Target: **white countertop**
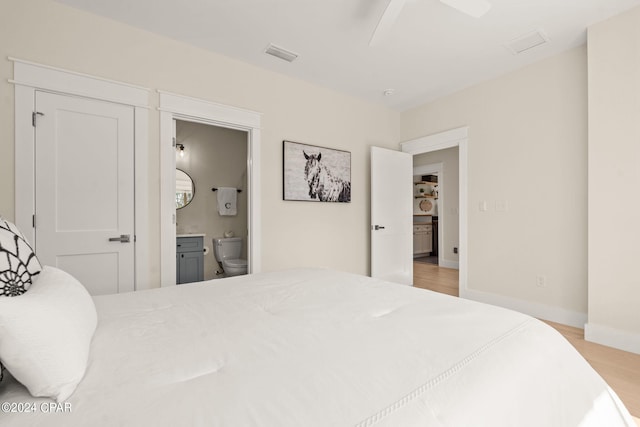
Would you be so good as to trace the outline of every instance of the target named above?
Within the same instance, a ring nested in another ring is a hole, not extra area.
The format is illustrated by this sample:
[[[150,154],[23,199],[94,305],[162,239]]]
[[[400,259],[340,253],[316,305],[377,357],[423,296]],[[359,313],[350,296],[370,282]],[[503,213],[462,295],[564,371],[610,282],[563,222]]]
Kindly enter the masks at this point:
[[[204,233],[188,233],[184,234],[178,234],[177,233],[176,238],[187,237],[204,237],[207,235]]]

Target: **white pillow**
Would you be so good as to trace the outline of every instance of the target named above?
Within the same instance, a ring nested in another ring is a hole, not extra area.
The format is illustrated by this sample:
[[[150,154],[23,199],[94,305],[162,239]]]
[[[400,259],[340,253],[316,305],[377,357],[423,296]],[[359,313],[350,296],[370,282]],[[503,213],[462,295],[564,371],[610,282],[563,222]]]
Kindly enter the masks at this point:
[[[66,272],[50,266],[45,266],[26,293],[12,298],[0,298],[0,358],[13,377],[26,386],[32,395],[38,397],[52,397],[60,403],[69,397],[83,377],[86,369],[90,345],[97,323],[97,315],[93,300],[83,285]]]

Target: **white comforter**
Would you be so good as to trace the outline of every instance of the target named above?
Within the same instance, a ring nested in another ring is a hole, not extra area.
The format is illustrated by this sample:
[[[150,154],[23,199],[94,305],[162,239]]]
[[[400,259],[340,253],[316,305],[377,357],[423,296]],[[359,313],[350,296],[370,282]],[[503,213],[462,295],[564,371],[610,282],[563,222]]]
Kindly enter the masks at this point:
[[[38,407],[34,413],[0,413],[0,426],[263,426],[267,427],[410,426],[478,426],[503,427],[634,426],[632,419],[609,387],[555,330],[528,316],[499,308],[359,276],[325,270],[300,270],[261,274],[126,294],[95,297],[100,322],[93,339],[88,369],[83,380],[60,413],[47,413]],[[0,388],[0,402],[48,402],[30,397],[24,388],[11,380]]]

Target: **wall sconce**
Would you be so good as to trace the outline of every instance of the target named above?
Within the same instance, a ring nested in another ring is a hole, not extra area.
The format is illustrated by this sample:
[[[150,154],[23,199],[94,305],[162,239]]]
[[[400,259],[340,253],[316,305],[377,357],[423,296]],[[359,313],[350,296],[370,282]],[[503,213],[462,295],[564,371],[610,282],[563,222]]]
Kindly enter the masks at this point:
[[[179,150],[180,157],[184,157],[184,150],[185,148],[183,144],[177,144],[175,148]]]

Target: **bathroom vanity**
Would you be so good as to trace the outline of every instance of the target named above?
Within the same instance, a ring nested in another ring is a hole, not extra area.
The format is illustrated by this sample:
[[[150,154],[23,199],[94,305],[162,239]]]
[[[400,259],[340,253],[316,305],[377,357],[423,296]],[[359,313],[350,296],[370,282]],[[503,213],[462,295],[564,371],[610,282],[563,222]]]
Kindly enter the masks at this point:
[[[204,281],[204,240],[205,234],[184,234],[176,236],[176,283],[180,284],[200,281]]]

